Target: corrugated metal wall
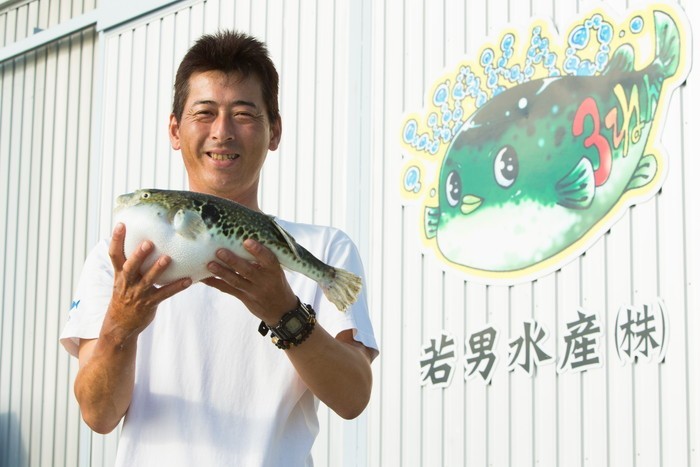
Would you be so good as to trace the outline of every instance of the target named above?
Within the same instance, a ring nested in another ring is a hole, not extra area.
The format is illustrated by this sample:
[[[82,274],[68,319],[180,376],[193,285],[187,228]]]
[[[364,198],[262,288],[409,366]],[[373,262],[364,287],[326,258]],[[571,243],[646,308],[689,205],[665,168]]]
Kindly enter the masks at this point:
[[[379,385],[373,401],[370,465],[475,466],[699,466],[700,420],[700,348],[694,335],[699,328],[700,303],[697,288],[700,271],[700,213],[693,200],[697,195],[698,113],[693,103],[700,92],[697,68],[698,52],[693,51],[695,65],[685,86],[675,93],[661,140],[670,153],[670,169],[662,192],[650,201],[633,208],[584,255],[562,269],[535,282],[514,286],[489,286],[468,282],[456,271],[426,252],[420,240],[421,206],[403,203],[398,190],[407,151],[399,145],[404,114],[425,108],[426,92],[441,75],[467,55],[473,59],[486,38],[503,30],[509,23],[529,25],[532,17],[549,17],[564,25],[599,3],[585,2],[480,0],[474,1],[372,1],[372,119],[372,199],[371,264],[372,290],[381,290],[377,321],[383,353],[374,369]],[[563,357],[565,324],[573,320],[579,307],[598,313],[604,332],[601,347],[603,367],[580,373],[557,374],[555,364],[539,367],[532,378],[522,371],[507,371],[508,340],[518,336],[526,319],[545,324],[551,333],[545,347],[557,358]],[[614,332],[618,307],[653,302],[658,297],[664,298],[671,325],[668,353],[662,364],[639,362],[622,366],[615,355]],[[418,369],[422,346],[431,338],[438,338],[445,329],[456,339],[457,369],[447,388],[422,387]],[[477,379],[465,381],[461,360],[468,336],[490,325],[501,332],[496,350],[500,359],[490,385]],[[700,20],[696,2],[681,2],[694,25]],[[620,14],[644,2],[608,1]]]
[[[420,207],[402,202],[399,181],[406,156],[400,140],[404,114],[423,108],[426,91],[444,70],[477,50],[486,36],[500,32],[506,25],[541,15],[563,23],[598,3],[578,2],[492,0],[264,1],[184,1],[109,31],[87,30],[0,64],[0,214],[2,317],[0,324],[0,465],[112,465],[117,437],[92,435],[81,425],[71,389],[76,366],[56,343],[84,255],[97,238],[110,234],[113,196],[138,187],[185,187],[185,175],[178,155],[169,149],[167,125],[175,66],[195,37],[222,27],[236,27],[267,40],[281,74],[282,146],[270,155],[263,176],[262,208],[287,219],[335,225],[347,230],[360,245],[369,279],[370,301],[382,353],[374,364],[375,390],[369,410],[356,422],[343,422],[321,409],[322,431],[314,450],[317,465],[531,466],[700,466],[700,345],[693,333],[699,329],[700,212],[694,205],[700,163],[693,150],[698,144],[699,113],[692,106],[700,93],[695,70],[673,97],[662,139],[671,159],[662,193],[632,209],[583,256],[542,280],[515,286],[487,286],[470,282],[424,250],[419,234]],[[557,373],[555,364],[540,367],[533,376],[509,370],[502,356],[490,384],[469,380],[459,370],[445,389],[421,385],[419,361],[422,346],[445,330],[455,337],[460,358],[466,337],[490,324],[498,330],[501,354],[527,319],[546,324],[550,333],[547,347],[557,359],[563,352],[562,335],[579,308],[596,311],[603,327],[603,366],[583,373]],[[613,340],[618,307],[646,304],[662,297],[671,323],[668,351],[664,362],[618,363]],[[46,28],[94,7],[76,2],[43,1],[14,3],[12,12],[0,15],[0,47],[28,36],[34,26]],[[700,20],[699,6],[683,1],[692,25]],[[621,13],[641,2],[608,1]]]
[[[38,30],[45,30],[94,9],[96,0],[27,0],[11,3],[4,9],[0,4],[0,47],[9,45],[32,35]]]
[[[0,212],[2,216],[0,239],[3,260],[0,272],[0,288],[2,300],[2,319],[0,329],[0,466],[45,465],[76,465],[78,456],[79,418],[71,391],[75,367],[56,343],[71,297],[75,277],[84,258],[86,245],[89,153],[92,103],[91,94],[95,39],[94,31],[83,31],[47,46],[0,64]]]

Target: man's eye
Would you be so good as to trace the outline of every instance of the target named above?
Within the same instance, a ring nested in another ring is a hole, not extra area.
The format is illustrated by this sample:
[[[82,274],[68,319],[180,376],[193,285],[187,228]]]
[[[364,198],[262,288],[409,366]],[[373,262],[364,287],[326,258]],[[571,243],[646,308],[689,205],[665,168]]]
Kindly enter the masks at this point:
[[[258,117],[258,115],[251,112],[245,111],[240,111],[242,112],[238,112],[234,113],[234,119],[239,122],[244,123],[252,122],[256,120]]]
[[[194,120],[207,120],[213,118],[213,112],[206,110],[199,110],[191,112],[191,115]]]

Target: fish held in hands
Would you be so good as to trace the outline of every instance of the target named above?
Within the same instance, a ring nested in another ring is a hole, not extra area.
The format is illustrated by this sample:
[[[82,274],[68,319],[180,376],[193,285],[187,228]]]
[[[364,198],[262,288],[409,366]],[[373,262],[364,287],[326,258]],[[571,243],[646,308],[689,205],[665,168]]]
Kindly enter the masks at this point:
[[[118,196],[114,212],[116,221],[126,225],[125,251],[131,252],[144,240],[152,241],[155,250],[142,265],[142,272],[147,271],[161,254],[168,255],[173,261],[158,279],[158,284],[166,284],[188,276],[195,282],[214,276],[207,268],[208,263],[216,260],[216,251],[222,248],[228,249],[244,259],[255,260],[243,246],[244,241],[250,238],[270,249],[284,268],[300,273],[317,282],[330,302],[343,312],[356,301],[362,287],[362,279],[351,272],[325,264],[302,246],[271,217],[229,200],[205,194],[187,191],[143,189]]]

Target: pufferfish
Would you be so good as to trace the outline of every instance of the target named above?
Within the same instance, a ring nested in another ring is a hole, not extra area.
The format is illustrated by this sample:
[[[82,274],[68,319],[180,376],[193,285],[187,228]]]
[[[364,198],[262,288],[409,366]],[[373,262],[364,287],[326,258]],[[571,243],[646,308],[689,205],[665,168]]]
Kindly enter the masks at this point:
[[[666,13],[655,11],[654,16],[656,35],[655,59],[639,72],[634,70],[634,52],[631,46],[623,45],[615,51],[603,73],[598,76],[568,76],[537,79],[511,88],[494,97],[471,115],[450,145],[441,166],[438,189],[439,207],[426,207],[424,227],[427,238],[435,238],[441,252],[449,261],[472,268],[500,273],[526,269],[559,253],[580,239],[619,202],[626,191],[641,187],[652,181],[657,171],[657,157],[645,152],[663,83],[678,70],[680,43],[678,27]]]
[[[158,278],[158,285],[166,284],[178,279],[188,277],[195,282],[213,276],[206,266],[209,262],[216,261],[216,250],[226,248],[243,258],[252,261],[256,259],[242,246],[245,239],[253,239],[271,250],[284,268],[300,273],[317,282],[328,300],[343,312],[357,299],[362,287],[362,278],[348,271],[325,264],[301,245],[277,223],[274,217],[250,209],[233,201],[206,194],[186,191],[142,189],[118,196],[114,208],[115,222],[125,223],[126,231],[124,254],[133,251],[145,240],[150,240],[154,246],[154,251],[142,265],[141,272],[145,273],[162,253],[170,256],[172,262]]]

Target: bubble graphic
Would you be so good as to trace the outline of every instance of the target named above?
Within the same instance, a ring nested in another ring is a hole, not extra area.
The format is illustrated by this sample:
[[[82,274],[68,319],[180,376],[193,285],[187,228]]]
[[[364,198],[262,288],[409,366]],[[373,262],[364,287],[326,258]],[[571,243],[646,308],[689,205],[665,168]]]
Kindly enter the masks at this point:
[[[540,25],[533,25],[528,37],[523,37],[524,42],[519,45],[520,37],[510,32],[503,33],[496,47],[487,47],[482,50],[476,61],[461,64],[452,75],[436,83],[429,99],[434,107],[421,118],[420,126],[415,120],[406,121],[403,131],[403,141],[417,151],[437,156],[454,139],[475,108],[479,109],[491,99],[516,85],[541,77],[576,76],[593,76],[604,71],[610,63],[612,41],[616,34],[622,34],[624,30],[618,31],[600,14],[596,13],[571,26],[567,35],[557,39],[557,52],[550,49],[551,43],[548,29]],[[636,33],[643,29],[644,21],[640,15],[630,20],[629,31]]]
[[[448,99],[449,95],[449,88],[448,83],[444,83],[437,87],[433,97],[433,102],[435,106],[440,106],[446,103]]]
[[[605,23],[600,26],[600,28],[598,31],[598,41],[602,44],[609,44],[613,37],[613,29],[609,24]]]
[[[630,22],[629,28],[632,33],[637,34],[641,32],[644,26],[644,21],[641,17],[637,16],[638,17],[633,18]]]
[[[414,119],[410,119],[406,124],[404,128],[403,137],[405,144],[413,144],[415,138],[417,133],[417,123]]]
[[[590,37],[588,29],[583,25],[581,25],[573,29],[569,37],[568,44],[574,49],[583,49],[588,43]]]
[[[435,128],[436,127],[438,122],[438,118],[437,114],[433,112],[433,113],[430,114],[428,118],[428,124],[431,128]]]
[[[420,189],[421,185],[420,180],[420,169],[416,166],[410,166],[406,171],[404,177],[404,190],[411,192],[417,193]]]
[[[494,58],[494,53],[492,49],[486,49],[482,54],[480,62],[483,67],[485,67],[491,64]]]

